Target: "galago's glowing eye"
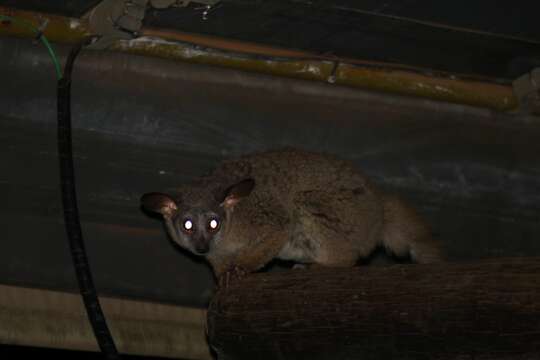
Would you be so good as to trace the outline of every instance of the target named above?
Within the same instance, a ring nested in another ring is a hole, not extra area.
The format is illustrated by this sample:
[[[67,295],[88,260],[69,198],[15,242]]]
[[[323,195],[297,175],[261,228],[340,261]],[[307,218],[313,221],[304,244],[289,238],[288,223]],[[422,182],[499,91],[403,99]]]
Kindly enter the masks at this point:
[[[192,231],[193,229],[193,223],[190,219],[186,219],[185,221],[184,219],[183,226],[186,231]]]
[[[209,221],[208,225],[210,230],[214,230],[214,231],[218,229],[219,225],[219,224],[218,220],[214,219],[213,219]]]

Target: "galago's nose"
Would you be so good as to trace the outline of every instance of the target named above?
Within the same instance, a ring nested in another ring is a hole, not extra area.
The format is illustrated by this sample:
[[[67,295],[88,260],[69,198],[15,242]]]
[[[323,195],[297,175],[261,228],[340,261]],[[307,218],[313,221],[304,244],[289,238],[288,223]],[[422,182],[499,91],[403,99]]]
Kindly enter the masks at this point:
[[[207,241],[204,240],[206,239],[201,239],[197,241],[196,242],[194,247],[196,252],[201,255],[207,254],[209,251],[209,245]]]

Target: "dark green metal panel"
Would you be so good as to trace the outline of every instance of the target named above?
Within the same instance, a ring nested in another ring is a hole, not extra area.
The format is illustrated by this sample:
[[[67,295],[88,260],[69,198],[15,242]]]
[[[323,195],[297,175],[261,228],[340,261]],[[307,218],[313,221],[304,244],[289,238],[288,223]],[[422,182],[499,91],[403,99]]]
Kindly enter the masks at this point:
[[[321,0],[317,1],[297,0],[263,1],[223,0],[205,16],[206,7],[195,1],[184,7],[169,8],[164,10],[148,9],[143,25],[163,29],[172,29],[190,33],[211,35],[220,37],[308,51],[314,53],[420,67],[437,71],[485,76],[505,81],[510,81],[540,65],[540,29],[537,15],[540,11],[540,1],[495,2],[487,0],[439,2],[427,0],[394,0],[382,2],[371,0]],[[98,0],[70,0],[28,1],[0,0],[0,5],[42,12],[78,17],[97,4]]]

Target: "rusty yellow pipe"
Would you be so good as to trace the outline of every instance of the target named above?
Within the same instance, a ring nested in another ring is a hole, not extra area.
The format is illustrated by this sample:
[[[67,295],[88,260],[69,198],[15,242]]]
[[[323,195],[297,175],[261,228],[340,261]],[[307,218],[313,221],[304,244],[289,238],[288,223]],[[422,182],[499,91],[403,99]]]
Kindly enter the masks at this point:
[[[120,41],[112,45],[112,49],[142,55],[151,55],[171,59],[180,60],[192,63],[221,66],[255,72],[263,73],[278,76],[284,76],[308,80],[325,80],[330,75],[333,63],[317,60],[309,60],[291,59],[283,60],[254,58],[236,53],[229,53],[217,51],[200,50],[189,45],[150,38],[143,37],[128,41]]]
[[[376,69],[364,68],[345,64],[337,69],[336,83],[349,86],[360,87],[372,90],[386,92],[394,92],[403,95],[418,96],[435,100],[489,108],[500,111],[509,111],[517,108],[518,103],[513,93],[512,87],[483,81],[478,81],[467,79],[459,79],[451,76],[439,77],[429,76],[424,74],[399,70],[382,68]]]
[[[128,41],[118,41],[111,46],[112,50],[202,64],[222,66],[241,70],[314,81],[331,82],[336,84],[409,96],[416,96],[441,101],[464,104],[504,111],[516,109],[518,104],[510,85],[496,84],[487,80],[441,73],[436,75],[427,74],[420,69],[412,67],[362,61],[357,59],[343,59],[243,42],[200,35],[154,29],[144,28],[140,31],[143,37]],[[62,43],[74,43],[91,34],[86,20],[0,7],[0,13],[24,20],[38,26],[48,21],[44,33],[51,41]],[[2,23],[0,27],[0,35],[34,37],[33,33],[27,29],[19,27],[14,24]]]
[[[90,35],[87,25],[84,21],[77,19],[49,14],[45,14],[21,10],[0,6],[0,13],[17,19],[21,19],[33,25],[38,28],[46,22],[46,26],[43,33],[50,41],[64,43],[75,43],[79,41],[85,36]],[[33,37],[36,35],[28,28],[19,26],[16,24],[4,21],[0,23],[0,35],[5,35],[21,37]]]

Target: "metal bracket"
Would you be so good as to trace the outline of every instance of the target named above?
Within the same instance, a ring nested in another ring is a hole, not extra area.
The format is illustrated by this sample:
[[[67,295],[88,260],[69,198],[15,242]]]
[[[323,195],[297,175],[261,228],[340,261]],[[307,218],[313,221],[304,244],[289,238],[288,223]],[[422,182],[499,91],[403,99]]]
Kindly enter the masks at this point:
[[[184,7],[189,5],[193,1],[189,0],[104,0],[90,12],[89,19],[89,28],[93,34],[100,36],[100,39],[87,48],[100,49],[104,49],[108,47],[117,40],[127,40],[136,37],[142,25],[146,10],[149,6],[158,9],[164,9],[170,7]],[[203,4],[209,9],[221,1],[219,0],[195,0],[194,2]]]
[[[512,85],[514,94],[519,102],[519,111],[528,114],[540,114],[540,68],[535,68],[529,73],[525,74],[513,81]]]
[[[89,46],[89,48],[98,49],[104,49],[108,47],[117,40],[125,40],[134,38],[142,25],[142,20],[144,17],[148,0],[135,0],[131,1],[121,0],[104,0],[91,11],[89,18],[89,28],[93,34],[101,36],[99,40]]]

